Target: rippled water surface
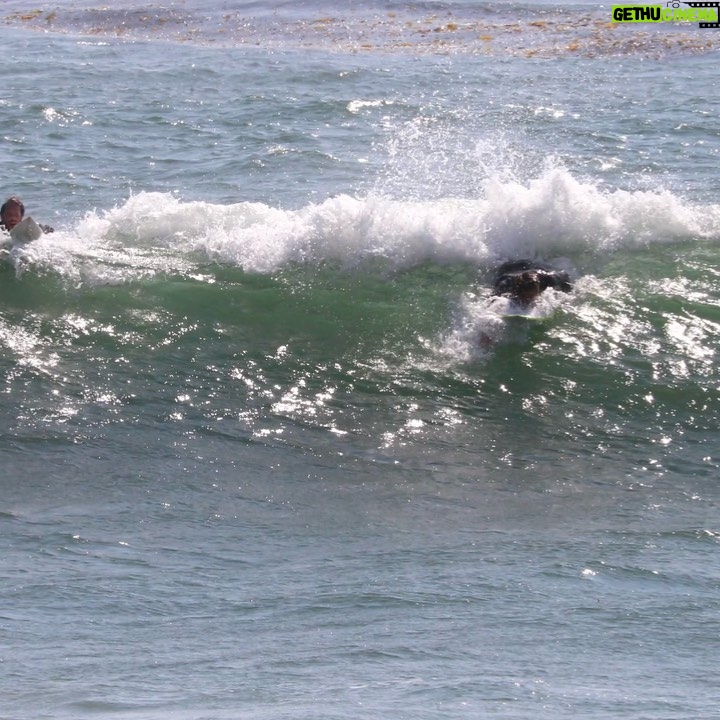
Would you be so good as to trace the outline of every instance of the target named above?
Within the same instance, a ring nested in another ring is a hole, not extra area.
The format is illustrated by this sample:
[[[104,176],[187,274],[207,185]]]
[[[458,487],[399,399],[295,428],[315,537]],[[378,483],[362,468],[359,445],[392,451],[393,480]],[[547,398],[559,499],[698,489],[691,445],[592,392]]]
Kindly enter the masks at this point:
[[[485,7],[472,2],[322,4],[222,2],[24,4],[12,0],[0,12],[6,69],[0,128],[7,166],[5,196],[20,194],[30,215],[56,229],[30,244],[4,244],[0,266],[0,545],[1,719],[200,718],[712,718],[716,712],[714,624],[718,609],[718,404],[719,258],[717,32],[690,25],[663,27],[612,25],[609,7],[543,2]],[[548,291],[528,313],[490,299],[489,281],[498,263],[519,256],[541,259],[568,270],[575,288],[567,295]]]

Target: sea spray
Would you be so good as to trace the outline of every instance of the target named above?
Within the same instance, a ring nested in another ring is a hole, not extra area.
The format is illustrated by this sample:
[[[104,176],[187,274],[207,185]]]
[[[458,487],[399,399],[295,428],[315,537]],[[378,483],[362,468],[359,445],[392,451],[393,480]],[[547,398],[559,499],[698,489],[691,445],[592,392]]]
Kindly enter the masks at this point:
[[[536,258],[569,257],[580,273],[597,270],[616,253],[672,243],[720,240],[720,207],[691,204],[671,192],[611,190],[578,180],[568,171],[557,167],[526,183],[486,180],[482,195],[474,199],[446,199],[422,201],[401,201],[379,196],[336,196],[290,211],[259,203],[216,204],[205,202],[185,202],[167,193],[139,193],[112,210],[89,213],[71,229],[43,237],[37,244],[14,251],[25,265],[34,263],[70,277],[78,264],[109,262],[125,264],[129,280],[139,271],[172,272],[215,262],[239,267],[250,273],[273,274],[290,265],[319,265],[330,262],[349,269],[371,268],[381,260],[387,270],[400,270],[428,262],[440,264],[470,263],[482,271],[491,269],[502,260],[526,256]]]

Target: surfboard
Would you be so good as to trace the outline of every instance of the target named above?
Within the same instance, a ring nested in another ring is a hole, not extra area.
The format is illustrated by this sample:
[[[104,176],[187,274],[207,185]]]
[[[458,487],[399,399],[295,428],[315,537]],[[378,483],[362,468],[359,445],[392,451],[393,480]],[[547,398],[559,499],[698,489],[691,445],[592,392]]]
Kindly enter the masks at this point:
[[[507,318],[529,320],[536,321],[540,321],[547,320],[549,316],[547,315],[533,314],[529,314],[521,312],[506,312],[500,314],[500,317]]]
[[[517,318],[527,320],[540,321],[548,319],[550,313],[546,312],[539,312],[532,306],[521,305],[512,299],[500,296],[502,297],[491,298],[489,306],[494,313],[499,317],[505,319],[513,319]]]
[[[26,216],[23,220],[16,225],[10,232],[10,236],[13,242],[27,242],[36,240],[43,235],[43,231],[36,223],[31,216]]]

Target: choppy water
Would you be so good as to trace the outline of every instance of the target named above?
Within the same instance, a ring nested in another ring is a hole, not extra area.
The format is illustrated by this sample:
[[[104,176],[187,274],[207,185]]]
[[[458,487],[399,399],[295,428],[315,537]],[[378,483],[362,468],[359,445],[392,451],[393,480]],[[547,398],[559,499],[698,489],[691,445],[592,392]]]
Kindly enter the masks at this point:
[[[347,7],[236,2],[97,5],[76,0],[60,5],[7,2],[0,15],[5,64],[0,130],[6,161],[5,195],[20,194],[32,216],[57,228],[33,244],[5,249],[0,272],[0,546],[0,718],[542,718],[710,718],[716,715],[718,544],[720,257],[718,32],[694,27],[608,27],[609,9],[581,4],[349,3]],[[530,318],[506,318],[488,308],[488,281],[497,262],[516,256],[542,257],[568,269],[576,283],[572,295],[546,294]]]

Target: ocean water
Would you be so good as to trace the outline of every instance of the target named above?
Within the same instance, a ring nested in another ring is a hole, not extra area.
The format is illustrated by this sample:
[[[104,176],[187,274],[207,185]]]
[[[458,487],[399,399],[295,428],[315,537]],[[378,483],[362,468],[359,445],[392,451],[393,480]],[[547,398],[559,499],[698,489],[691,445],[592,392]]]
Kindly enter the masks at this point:
[[[35,3],[11,1],[0,8],[4,66],[0,126],[5,162],[4,197],[18,193],[32,217],[56,229],[33,243],[4,247],[0,266],[0,720],[453,719],[694,720],[717,717],[720,458],[720,186],[720,31],[693,26],[611,25],[609,5],[566,2],[295,2]],[[498,263],[517,256],[543,259],[568,270],[576,286],[569,296],[547,292],[528,317],[507,317],[489,302],[489,279]]]

